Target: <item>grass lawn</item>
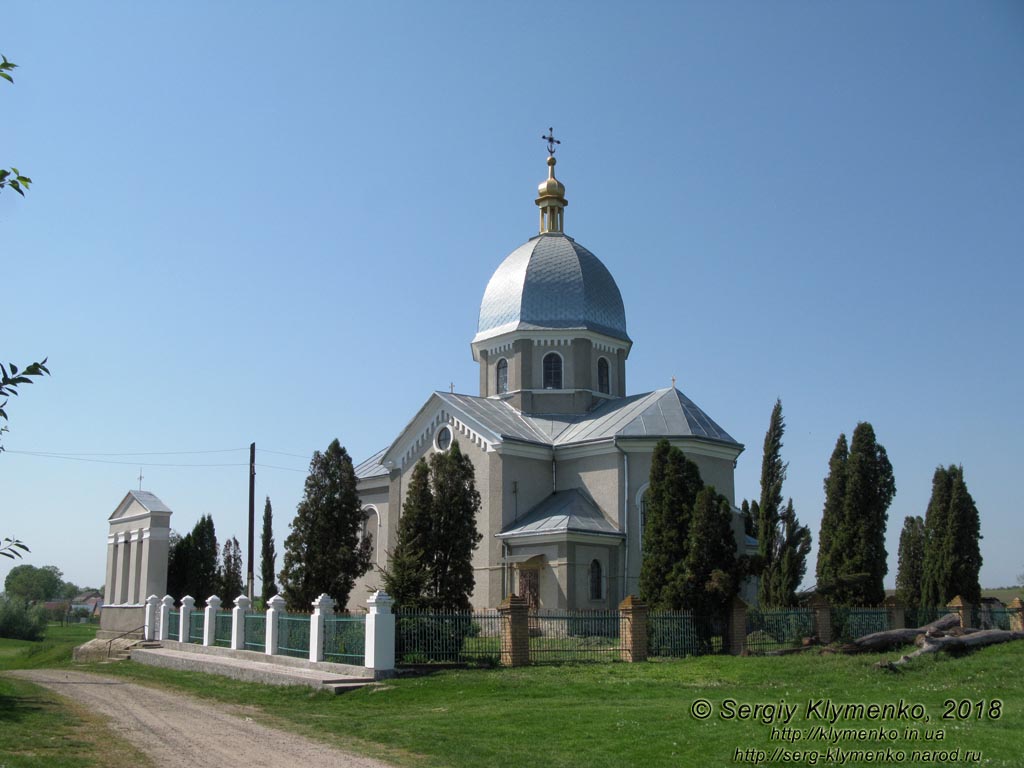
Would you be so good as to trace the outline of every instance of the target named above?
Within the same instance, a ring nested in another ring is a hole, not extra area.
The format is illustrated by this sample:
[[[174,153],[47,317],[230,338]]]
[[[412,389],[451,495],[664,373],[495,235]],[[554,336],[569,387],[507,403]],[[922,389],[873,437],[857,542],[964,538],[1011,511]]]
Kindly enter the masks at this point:
[[[151,764],[139,752],[122,742],[109,731],[101,719],[41,687],[3,675],[0,671],[0,765],[4,768],[40,768],[69,767],[126,768]],[[44,640],[37,642],[0,639],[0,670],[51,667],[69,664],[73,647],[95,637],[96,627],[88,625],[50,625]]]
[[[898,674],[871,669],[878,658],[894,658],[897,654],[864,656],[710,657],[643,664],[601,663],[504,670],[457,670],[388,682],[386,686],[336,697],[297,688],[273,688],[194,673],[173,672],[125,662],[96,669],[230,703],[247,705],[253,717],[328,741],[360,740],[358,747],[408,765],[500,766],[721,766],[742,764],[746,750],[765,750],[761,763],[769,762],[775,749],[814,751],[788,764],[840,764],[841,756],[825,757],[826,750],[904,750],[903,765],[947,765],[967,762],[966,750],[980,753],[985,766],[1021,766],[1021,749],[1016,736],[1024,726],[1024,688],[1016,677],[1024,654],[1024,644],[1010,643],[958,658],[935,656],[917,659]],[[837,704],[922,705],[921,720],[893,716],[882,721],[848,715],[837,720],[835,728],[896,729],[896,741],[865,735],[833,744],[811,728],[830,729],[829,719],[816,719],[808,704],[821,698]],[[781,704],[798,707],[790,723],[767,723],[768,713],[740,720],[738,704]],[[798,730],[805,740],[791,742],[772,737],[772,728]],[[713,711],[709,719],[697,719],[690,710],[699,699],[708,701]],[[951,720],[942,720],[947,700],[968,703]],[[846,757],[845,766],[873,765],[884,760]],[[960,750],[957,759],[934,756],[933,750]],[[722,718],[732,700],[737,717]],[[988,709],[993,698],[1002,700],[997,711]],[[986,702],[979,720],[976,701]],[[784,764],[779,753],[772,764]],[[907,732],[919,737],[908,742]]]

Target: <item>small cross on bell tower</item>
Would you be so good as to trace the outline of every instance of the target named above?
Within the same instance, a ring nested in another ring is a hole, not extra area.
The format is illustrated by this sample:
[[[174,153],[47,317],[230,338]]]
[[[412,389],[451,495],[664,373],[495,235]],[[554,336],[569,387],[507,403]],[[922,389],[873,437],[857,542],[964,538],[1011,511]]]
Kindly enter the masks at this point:
[[[548,155],[547,162],[549,169],[549,177],[538,186],[538,197],[535,202],[540,209],[540,233],[557,232],[562,232],[564,224],[564,209],[568,204],[565,198],[565,187],[554,175],[554,168],[556,161],[554,155],[556,148],[561,142],[554,138],[553,128],[549,128],[548,134],[540,137],[547,142]]]

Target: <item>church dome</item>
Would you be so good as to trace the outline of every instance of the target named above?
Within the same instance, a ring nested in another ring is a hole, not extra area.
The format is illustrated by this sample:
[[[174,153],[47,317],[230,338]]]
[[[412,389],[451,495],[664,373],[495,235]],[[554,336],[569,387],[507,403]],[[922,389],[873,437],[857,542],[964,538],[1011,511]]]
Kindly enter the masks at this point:
[[[561,232],[546,232],[532,238],[509,255],[493,274],[486,288],[480,309],[476,342],[518,330],[567,329],[585,329],[628,342],[624,308],[620,292],[610,272],[594,254]]]

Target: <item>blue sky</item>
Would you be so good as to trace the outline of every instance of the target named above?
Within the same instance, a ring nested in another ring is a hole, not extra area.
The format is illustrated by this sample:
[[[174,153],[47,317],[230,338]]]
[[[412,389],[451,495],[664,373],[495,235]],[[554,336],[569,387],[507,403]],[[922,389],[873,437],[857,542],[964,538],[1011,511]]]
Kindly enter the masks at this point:
[[[536,232],[535,189],[546,173],[542,133],[551,125],[560,139],[558,174],[567,187],[566,231],[603,259],[620,285],[634,346],[627,366],[630,392],[677,385],[747,448],[737,466],[737,498],[758,496],[761,444],[775,397],[783,398],[789,475],[784,490],[817,539],[828,458],[839,434],[869,420],[893,462],[898,492],[889,514],[890,586],[903,517],[924,513],[936,465],[961,462],[982,516],[983,585],[1010,585],[1024,568],[1016,478],[1020,459],[1024,250],[1024,6],[1016,2],[696,3],[51,3],[6,6],[0,51],[19,65],[13,86],[0,82],[0,167],[15,165],[35,180],[28,197],[0,193],[0,358],[22,364],[48,355],[53,375],[13,400],[0,468],[0,536],[17,535],[33,548],[25,562],[58,565],[76,583],[99,584],[104,578],[106,518],[137,478],[172,507],[174,528],[188,531],[201,514],[213,514],[219,537],[246,537],[248,443],[258,446],[257,497],[273,499],[279,553],[301,492],[309,454],[337,437],[357,461],[389,444],[433,390],[478,391],[469,345],[485,284],[504,256]],[[43,458],[18,451],[77,453],[74,458]]]

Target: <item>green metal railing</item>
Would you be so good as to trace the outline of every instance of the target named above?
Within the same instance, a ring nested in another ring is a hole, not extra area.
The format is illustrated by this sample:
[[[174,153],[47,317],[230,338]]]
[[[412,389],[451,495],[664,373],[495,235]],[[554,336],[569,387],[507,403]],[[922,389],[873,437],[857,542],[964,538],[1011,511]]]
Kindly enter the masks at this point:
[[[309,658],[310,628],[310,615],[281,615],[278,620],[278,654],[302,658]]]
[[[922,606],[917,608],[908,607],[904,609],[905,626],[908,628],[915,628],[924,626],[954,611],[944,606],[940,606],[930,607]]]
[[[666,611],[651,613],[648,617],[648,655],[652,657],[672,657],[676,658],[723,653],[727,650],[726,633],[727,626],[724,618],[695,616],[689,611]]]
[[[180,612],[176,611],[168,611],[168,625],[167,636],[169,640],[179,641],[180,637]]]
[[[231,611],[217,611],[215,619],[214,645],[221,647],[230,647],[231,643],[232,628],[233,620]]]
[[[889,612],[885,607],[859,607],[833,606],[830,613],[834,640],[849,642],[862,636],[890,629]]]
[[[399,611],[396,616],[396,662],[403,665],[437,663],[467,664],[489,666],[496,666],[500,661],[502,647],[500,617],[496,611],[473,613]]]
[[[324,620],[324,659],[328,661],[362,666],[365,661],[365,616],[335,615],[337,616],[326,616]]]
[[[611,661],[621,659],[620,618],[618,610],[598,611],[553,611],[529,615],[529,650],[531,663],[552,663],[590,661]]]
[[[815,635],[814,616],[810,609],[800,608],[758,610],[754,607],[747,610],[746,647],[751,654],[767,653],[801,646],[804,639]]]
[[[247,613],[244,617],[244,649],[263,652],[265,649],[266,615],[261,613]]]
[[[204,633],[205,611],[201,610],[191,612],[190,618],[189,635],[188,641],[195,643],[202,644],[204,640]]]

